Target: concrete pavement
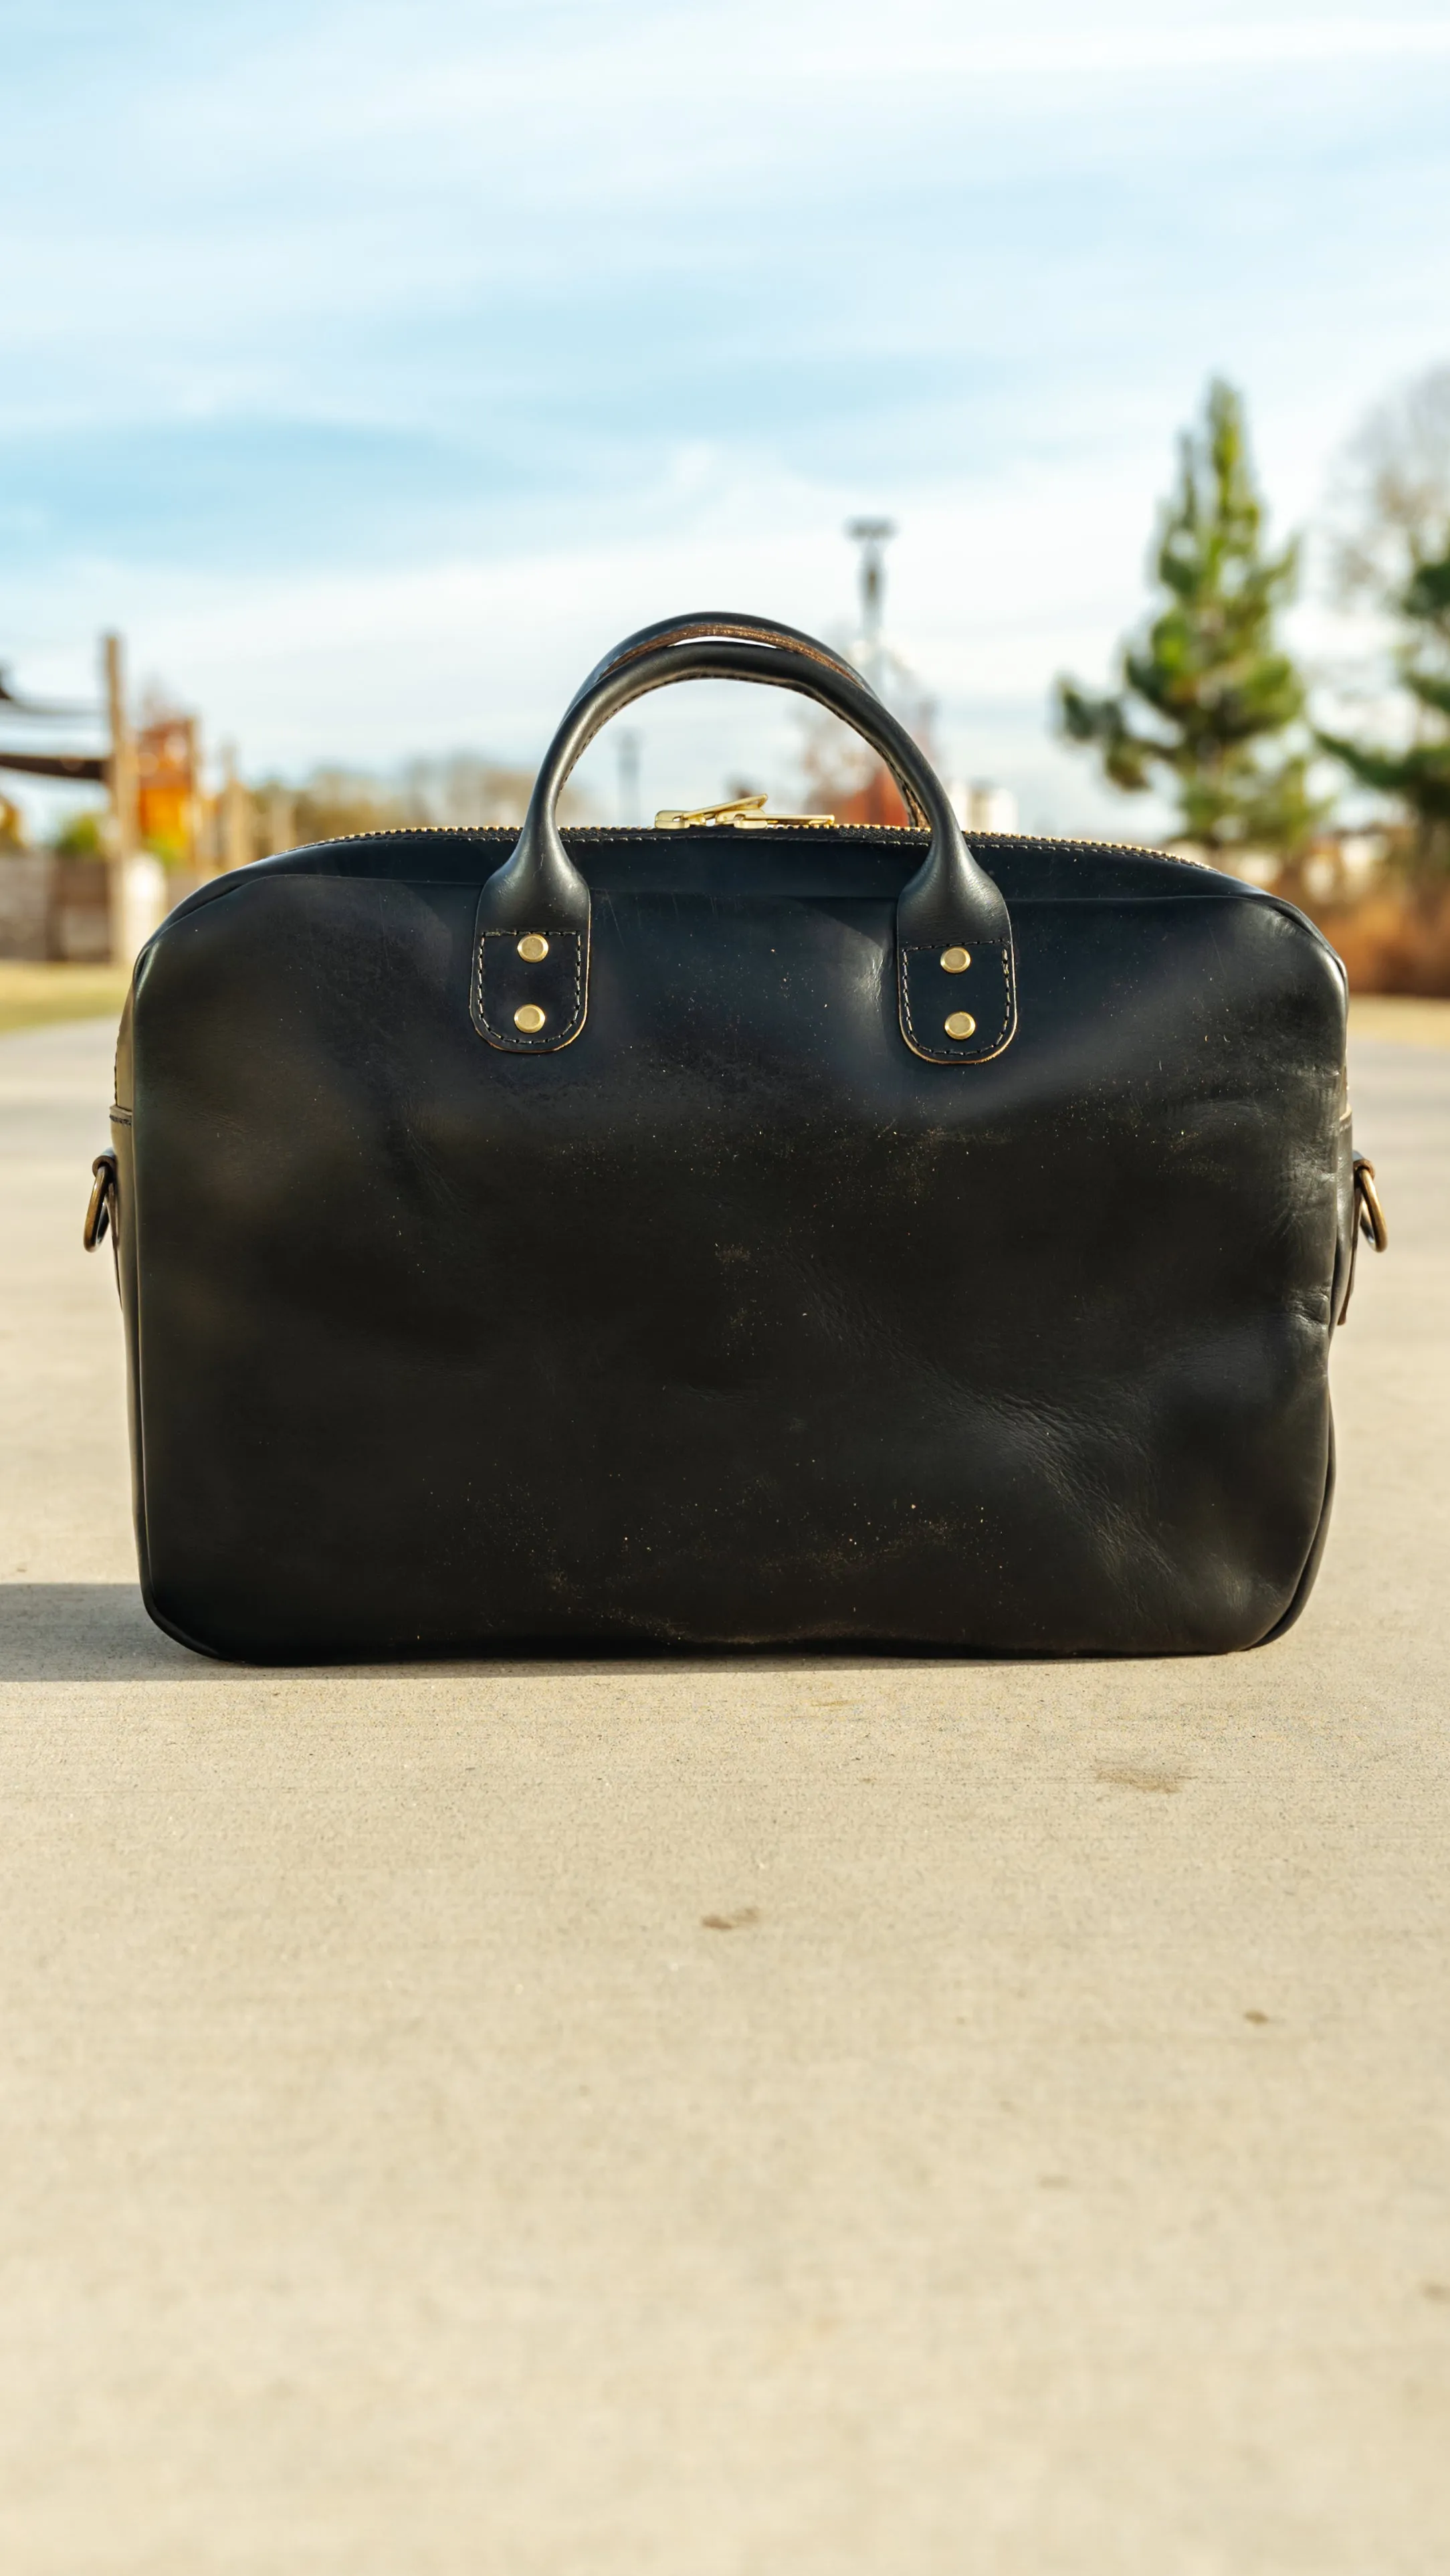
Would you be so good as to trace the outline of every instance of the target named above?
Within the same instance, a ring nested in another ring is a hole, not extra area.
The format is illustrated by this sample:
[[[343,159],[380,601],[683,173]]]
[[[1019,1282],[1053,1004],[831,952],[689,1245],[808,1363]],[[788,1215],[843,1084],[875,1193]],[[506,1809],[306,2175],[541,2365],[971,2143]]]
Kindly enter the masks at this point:
[[[1450,2552],[1450,2053],[1447,2049],[1447,1537],[1450,1533],[1450,1052],[1364,1043],[1353,1088],[1395,1231],[1390,1257],[1366,1261],[1335,1363],[1342,1488],[1326,1566],[1307,1617],[1283,1644],[1233,1660],[1057,1668],[788,1661],[258,1674],[196,1661],[147,1626],[131,1580],[118,1319],[109,1263],[78,1248],[90,1155],[104,1139],[110,1031],[96,1023],[0,1041],[0,1779],[4,2066],[0,2153],[0,2561],[16,2576],[1043,2576],[1440,2576]]]

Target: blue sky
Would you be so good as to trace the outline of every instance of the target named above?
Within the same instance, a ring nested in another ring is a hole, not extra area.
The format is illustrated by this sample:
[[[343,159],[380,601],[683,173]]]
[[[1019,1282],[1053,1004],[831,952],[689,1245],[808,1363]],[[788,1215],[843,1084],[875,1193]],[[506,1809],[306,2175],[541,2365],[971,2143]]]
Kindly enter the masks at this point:
[[[846,515],[879,508],[899,520],[890,595],[893,634],[938,700],[944,766],[1014,785],[1028,825],[1152,828],[1152,810],[1106,797],[1044,729],[1053,671],[1095,676],[1143,602],[1142,561],[1179,428],[1215,369],[1244,385],[1278,526],[1317,511],[1335,451],[1372,401],[1450,354],[1450,5],[1380,15],[1315,4],[1026,0],[1014,9],[855,0],[532,0],[528,2],[244,0],[209,14],[165,0],[0,0],[6,83],[0,174],[0,651],[34,686],[84,683],[100,626],[122,625],[137,669],[181,691],[254,770],[468,747],[531,759],[578,677],[619,632],[680,606],[753,606],[838,632],[851,607]],[[691,689],[642,711],[648,798],[701,797],[743,769],[790,792],[794,728],[775,693]],[[1334,640],[1311,602],[1300,628],[1311,653]],[[608,745],[591,754],[601,811],[613,792]]]

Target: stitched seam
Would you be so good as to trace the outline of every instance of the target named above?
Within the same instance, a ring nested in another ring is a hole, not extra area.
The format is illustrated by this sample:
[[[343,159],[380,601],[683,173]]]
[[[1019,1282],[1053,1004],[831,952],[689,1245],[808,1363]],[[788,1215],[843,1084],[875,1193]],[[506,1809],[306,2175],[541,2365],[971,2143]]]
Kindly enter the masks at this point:
[[[914,955],[931,953],[925,946],[902,949],[900,978],[902,1017],[908,1035],[914,1043],[920,1043],[912,1021],[909,982],[909,961]],[[992,1041],[993,1049],[1000,1046],[1012,1022],[1012,990],[1009,949],[1003,945],[998,949],[1005,989],[1003,1022]],[[936,1048],[936,1061],[971,1061],[973,1057],[965,1054],[945,1056]],[[983,1050],[973,1050],[974,1056]]]
[[[1000,1047],[1010,1028],[1013,1016],[1013,998],[1010,948],[1005,944],[998,946],[1005,990],[1003,1021],[988,1050],[974,1049],[971,1054],[943,1055],[938,1047],[931,1051],[922,1046],[912,1020],[909,981],[909,962],[915,955],[929,955],[932,951],[925,946],[904,947],[901,951],[899,976],[901,1016],[907,1036],[924,1053],[931,1052],[932,1060],[944,1062],[972,1061],[979,1055],[994,1051]]]
[[[556,937],[569,939],[573,943],[574,971],[573,1005],[570,1015],[558,1032],[542,1033],[531,1039],[516,1031],[506,1037],[502,1028],[488,1017],[484,993],[484,965],[488,941],[515,938],[514,932],[486,932],[479,939],[476,966],[477,1018],[487,1034],[501,1038],[514,1051],[550,1051],[577,1027],[582,1007],[583,938],[579,933],[555,933]]]

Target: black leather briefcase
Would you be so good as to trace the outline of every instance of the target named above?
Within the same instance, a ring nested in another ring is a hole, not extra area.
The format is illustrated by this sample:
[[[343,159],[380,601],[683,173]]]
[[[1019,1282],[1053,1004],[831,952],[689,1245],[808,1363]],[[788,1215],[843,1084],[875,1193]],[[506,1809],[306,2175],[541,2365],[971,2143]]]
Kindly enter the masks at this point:
[[[628,640],[584,683],[548,751],[522,832],[406,830],[299,850],[208,883],[170,917],[140,958],[119,1044],[114,1142],[97,1205],[114,1216],[129,1357],[139,1552],[147,1606],[169,1633],[210,1653],[260,1661],[591,1649],[844,1647],[1044,1656],[1223,1651],[1276,1635],[1308,1596],[1333,1481],[1327,1357],[1350,1277],[1356,1197],[1345,1095],[1345,977],[1330,947],[1292,906],[1233,878],[1147,850],[963,834],[924,755],[846,662],[810,638],[747,616],[671,620]],[[573,761],[605,720],[648,690],[710,676],[796,689],[840,713],[895,772],[916,829],[741,824],[558,831],[554,806]]]

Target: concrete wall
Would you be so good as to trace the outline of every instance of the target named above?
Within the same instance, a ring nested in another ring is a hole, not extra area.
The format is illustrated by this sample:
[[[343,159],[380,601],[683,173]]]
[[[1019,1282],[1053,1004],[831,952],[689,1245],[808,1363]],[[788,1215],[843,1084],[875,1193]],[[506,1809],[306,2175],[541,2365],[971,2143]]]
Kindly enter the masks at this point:
[[[52,875],[55,864],[52,854],[44,852],[0,850],[0,957],[41,961],[51,954],[49,944]]]
[[[0,958],[81,963],[107,963],[111,948],[110,898],[106,862],[94,857],[64,857],[47,850],[0,851]],[[202,879],[185,871],[163,870],[155,859],[144,853],[131,862],[127,930],[129,954],[136,952],[171,907],[189,894]]]

